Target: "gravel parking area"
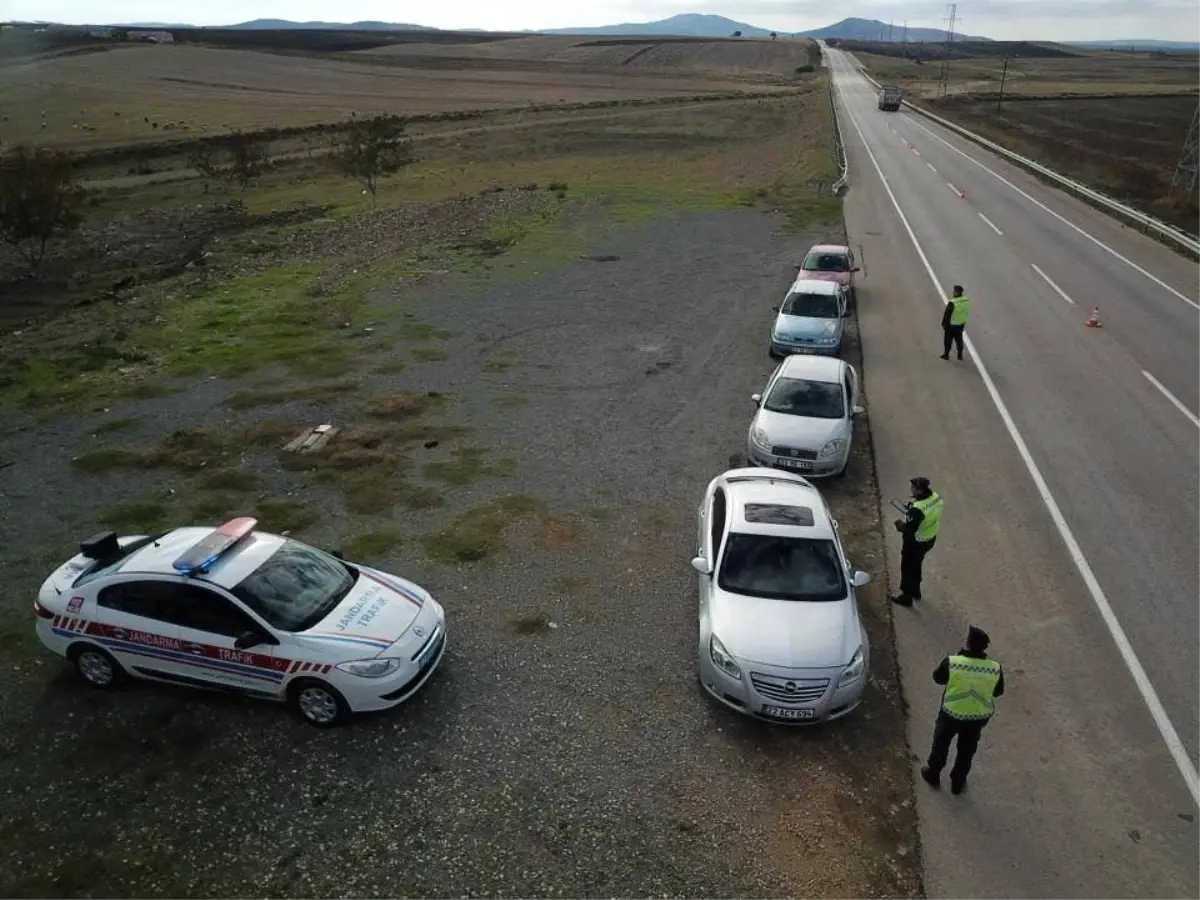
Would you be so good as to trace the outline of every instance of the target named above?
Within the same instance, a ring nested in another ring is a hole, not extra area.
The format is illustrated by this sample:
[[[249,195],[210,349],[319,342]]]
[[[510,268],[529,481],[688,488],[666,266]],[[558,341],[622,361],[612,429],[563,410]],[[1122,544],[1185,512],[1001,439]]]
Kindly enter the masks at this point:
[[[920,897],[917,838],[882,571],[870,454],[861,447],[846,483],[829,491],[859,564],[877,578],[862,595],[873,639],[872,686],[860,712],[827,728],[770,727],[741,719],[707,701],[694,676],[696,587],[691,567],[696,507],[705,484],[742,448],[753,393],[774,367],[766,352],[767,325],[800,250],[827,235],[786,233],[779,220],[748,210],[723,210],[618,226],[598,220],[587,227],[587,260],[509,276],[500,256],[490,274],[429,282],[410,303],[421,324],[450,333],[420,364],[379,368],[359,390],[376,395],[432,391],[450,398],[445,421],[470,430],[471,459],[495,461],[495,474],[448,487],[445,505],[390,514],[404,542],[366,560],[411,577],[431,590],[448,611],[450,647],[441,670],[409,706],[328,732],[312,729],[270,704],[142,684],[110,695],[89,691],[62,666],[10,638],[10,688],[0,700],[0,892],[7,896],[821,896]],[[170,488],[170,473],[117,472],[86,478],[69,470],[93,425],[80,421],[29,426],[0,437],[0,460],[22,460],[0,473],[8,524],[0,523],[0,566],[10,573],[5,613],[23,617],[38,582],[104,506],[149,487]],[[188,425],[222,420],[221,403],[239,384],[204,380],[185,395],[130,404],[146,440]],[[324,513],[305,535],[337,547],[351,526],[327,485],[295,494]],[[337,396],[258,409],[255,417],[292,416],[300,424],[349,418],[354,400]],[[455,563],[448,536],[463,530],[465,515],[483,520],[486,533]],[[421,451],[446,463],[448,449]]]

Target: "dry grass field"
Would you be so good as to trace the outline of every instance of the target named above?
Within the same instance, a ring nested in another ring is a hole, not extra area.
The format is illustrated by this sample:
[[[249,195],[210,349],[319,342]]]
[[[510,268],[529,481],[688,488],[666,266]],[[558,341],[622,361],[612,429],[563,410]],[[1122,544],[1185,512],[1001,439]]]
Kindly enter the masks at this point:
[[[807,40],[696,39],[610,38],[568,36],[532,36],[465,45],[438,43],[408,43],[354,52],[356,56],[426,57],[451,58],[458,60],[492,60],[546,62],[623,70],[709,71],[752,75],[759,74],[792,75],[798,67],[819,64],[812,46]]]
[[[1015,58],[1009,60],[1005,86],[1005,94],[1038,96],[1057,95],[1176,94],[1197,91],[1198,59],[1194,53],[1163,56],[1147,53],[1080,52],[1076,55],[1052,58]],[[941,63],[936,60],[925,60],[918,64],[914,60],[855,51],[855,55],[871,75],[882,83],[896,83],[918,98],[935,97]],[[1000,57],[952,59],[949,72],[949,92],[957,94],[995,93],[999,90],[1004,62]]]
[[[732,92],[748,86],[725,72],[676,69],[667,73],[632,67],[593,67],[586,71],[554,64],[522,70],[423,68],[371,63],[370,58],[351,54],[295,55],[179,44],[156,45],[118,45],[97,52],[61,54],[20,59],[0,67],[0,137],[6,143],[33,142],[73,149],[90,149],[241,129],[248,130],[338,122],[351,116],[387,112],[405,114],[521,107],[533,104],[608,101]]]

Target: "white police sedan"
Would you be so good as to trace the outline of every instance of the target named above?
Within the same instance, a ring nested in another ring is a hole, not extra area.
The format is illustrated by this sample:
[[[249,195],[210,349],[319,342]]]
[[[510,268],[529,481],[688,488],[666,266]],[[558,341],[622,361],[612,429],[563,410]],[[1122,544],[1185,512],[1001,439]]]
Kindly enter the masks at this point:
[[[112,531],[83,541],[80,553],[53,572],[44,583],[34,604],[39,638],[49,650],[71,661],[79,675],[92,686],[106,689],[129,677],[229,691],[290,703],[311,725],[326,727],[343,723],[352,713],[385,709],[402,703],[424,686],[446,652],[445,611],[425,590],[412,582],[329,554],[290,538],[253,530],[257,521],[243,516],[217,527],[182,527],[163,534],[120,538]]]

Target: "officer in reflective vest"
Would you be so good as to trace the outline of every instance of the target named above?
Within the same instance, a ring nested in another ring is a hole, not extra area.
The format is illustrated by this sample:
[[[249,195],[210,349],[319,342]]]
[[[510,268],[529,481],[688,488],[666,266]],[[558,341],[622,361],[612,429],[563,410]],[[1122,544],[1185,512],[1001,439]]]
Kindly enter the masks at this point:
[[[944,658],[933,673],[934,683],[945,685],[927,763],[921,770],[922,779],[935,788],[940,788],[940,774],[947,762],[951,743],[957,736],[957,748],[955,761],[950,773],[951,792],[957,795],[964,791],[982,730],[995,712],[994,699],[1004,693],[1003,671],[999,662],[988,658],[986,652],[991,639],[983,630],[970,626],[965,647],[957,653]]]
[[[912,498],[905,508],[905,517],[895,521],[894,525],[902,536],[899,594],[890,597],[893,603],[910,608],[915,600],[920,600],[924,557],[934,546],[939,530],[944,501],[942,497],[932,489],[928,478],[917,476],[910,480]]]
[[[952,343],[956,346],[958,360],[963,360],[963,334],[969,317],[972,300],[965,294],[962,285],[954,285],[953,290],[953,296],[944,309],[942,324],[944,339],[944,351],[940,358],[948,361]]]

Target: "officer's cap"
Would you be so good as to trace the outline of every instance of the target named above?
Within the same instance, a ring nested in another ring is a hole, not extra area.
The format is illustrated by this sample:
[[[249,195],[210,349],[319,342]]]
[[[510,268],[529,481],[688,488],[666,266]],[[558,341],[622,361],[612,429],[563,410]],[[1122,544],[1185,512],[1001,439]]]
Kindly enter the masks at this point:
[[[981,629],[974,626],[969,626],[967,637],[967,644],[968,648],[979,651],[984,651],[990,644],[990,638],[986,632]]]
[[[923,476],[917,476],[910,479],[911,484],[918,489],[923,491],[931,489],[931,483],[929,479]]]

